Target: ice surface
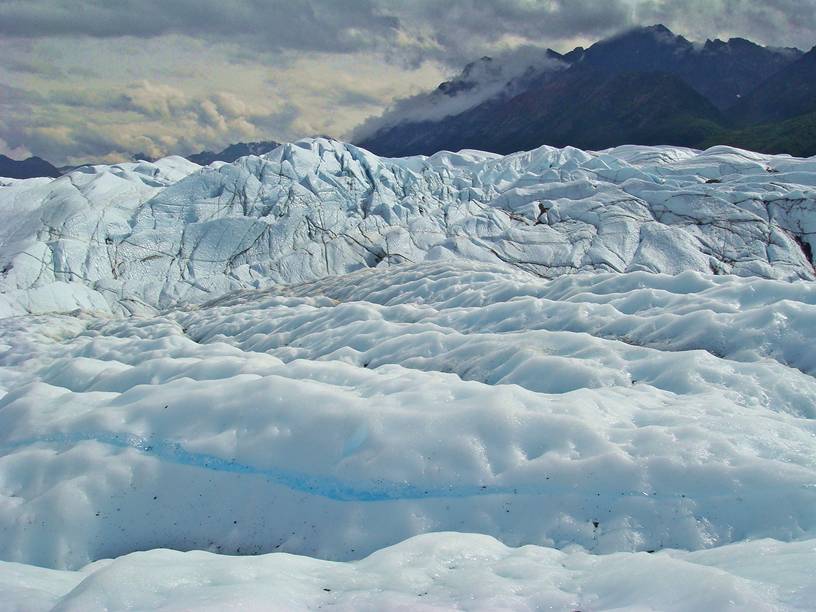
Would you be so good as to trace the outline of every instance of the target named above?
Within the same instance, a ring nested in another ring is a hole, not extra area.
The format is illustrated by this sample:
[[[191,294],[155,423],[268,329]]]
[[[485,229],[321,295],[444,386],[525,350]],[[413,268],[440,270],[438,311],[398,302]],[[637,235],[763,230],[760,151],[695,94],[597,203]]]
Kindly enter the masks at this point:
[[[753,538],[802,539],[816,529],[816,384],[807,339],[815,312],[816,288],[810,283],[685,274],[578,274],[547,281],[508,266],[439,262],[357,273],[292,287],[232,294],[208,304],[126,319],[55,315],[0,319],[6,349],[0,356],[0,385],[9,391],[0,401],[0,555],[5,560],[76,569],[94,560],[159,546],[240,554],[282,551],[340,560],[356,559],[421,532],[456,530],[491,534],[509,545],[580,546],[594,553],[672,549],[698,550]]]
[[[624,272],[641,270],[673,274],[685,271],[787,279],[814,279],[812,240],[815,232],[816,160],[762,155],[720,146],[702,152],[673,147],[620,147],[600,152],[545,147],[504,157],[473,151],[400,159],[381,158],[354,146],[322,138],[283,145],[267,155],[201,168],[180,158],[81,169],[59,179],[19,181],[0,187],[0,315],[81,310],[143,313],[181,303],[202,302],[235,289],[264,287],[274,283],[297,283],[369,267],[452,258],[505,263],[547,277],[584,271]]]
[[[726,546],[714,551],[598,555],[531,546],[508,548],[487,535],[440,533],[416,537],[352,563],[335,563],[282,554],[235,558],[200,551],[184,553],[166,550],[130,554],[113,561],[101,561],[73,573],[0,562],[0,609],[77,611],[134,609],[147,610],[294,610],[327,608],[352,611],[411,610],[621,610],[749,610],[753,611],[810,610],[816,593],[811,577],[816,560],[816,540],[791,543],[763,540]]]
[[[341,609],[713,609],[808,609],[816,593],[816,378],[816,286],[808,254],[816,162],[716,148],[703,153],[677,148],[622,147],[601,153],[548,149],[505,157],[473,152],[389,161],[327,139],[286,145],[268,156],[202,168],[178,159],[86,169],[61,178],[7,182],[0,186],[0,255],[4,271],[0,325],[0,610],[304,608],[335,605]]]

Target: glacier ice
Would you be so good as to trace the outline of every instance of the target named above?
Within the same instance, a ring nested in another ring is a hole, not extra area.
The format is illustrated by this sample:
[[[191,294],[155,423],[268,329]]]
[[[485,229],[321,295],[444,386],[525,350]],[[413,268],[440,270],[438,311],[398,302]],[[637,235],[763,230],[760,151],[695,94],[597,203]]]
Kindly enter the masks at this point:
[[[229,602],[247,606],[441,609],[540,609],[546,606],[577,609],[807,609],[816,594],[816,359],[811,347],[816,321],[816,287],[809,252],[816,161],[759,155],[722,147],[703,152],[664,147],[624,147],[597,153],[546,148],[506,157],[468,151],[429,158],[381,159],[339,142],[317,139],[283,146],[271,154],[202,168],[178,158],[89,168],[55,180],[3,181],[0,190],[2,284],[0,330],[0,609],[223,609]]]
[[[281,289],[252,290],[146,317],[41,315],[0,319],[5,348],[0,357],[0,448],[4,503],[0,507],[3,559],[74,569],[94,560],[160,546],[251,554],[279,550],[331,559],[354,559],[418,533],[443,530],[485,532],[511,545],[582,546],[596,553],[677,548],[694,550],[753,538],[805,538],[816,526],[816,465],[814,449],[816,389],[806,337],[816,310],[814,284],[696,274],[577,274],[548,281],[505,265],[428,262],[378,271],[368,270]],[[734,341],[733,327],[754,324],[744,343]],[[768,309],[782,295],[784,310]]]
[[[812,279],[813,204],[816,197],[816,159],[761,155],[722,146],[702,152],[679,148],[624,146],[602,152],[547,148],[505,156],[469,151],[400,159],[381,158],[353,146],[324,138],[289,143],[267,154],[201,168],[178,157],[156,162],[87,167],[52,181],[33,179],[0,187],[0,315],[80,310],[144,313],[181,303],[202,302],[232,290],[302,282],[368,267],[454,258],[505,263],[548,278],[581,271],[625,272],[641,270],[673,274],[686,271],[786,279]]]
[[[531,610],[715,610],[734,609],[761,612],[810,609],[816,592],[811,573],[816,559],[816,540],[788,543],[765,540],[730,545],[707,551],[596,555],[575,550],[561,551],[531,545],[509,549],[487,535],[442,533],[415,537],[354,563],[336,563],[282,554],[232,558],[204,552],[149,551],[97,562],[77,571],[58,571],[0,562],[0,601],[24,601],[26,612],[54,609],[63,612],[134,609],[172,611],[190,610],[263,609],[305,610],[325,608],[360,611],[401,610]]]

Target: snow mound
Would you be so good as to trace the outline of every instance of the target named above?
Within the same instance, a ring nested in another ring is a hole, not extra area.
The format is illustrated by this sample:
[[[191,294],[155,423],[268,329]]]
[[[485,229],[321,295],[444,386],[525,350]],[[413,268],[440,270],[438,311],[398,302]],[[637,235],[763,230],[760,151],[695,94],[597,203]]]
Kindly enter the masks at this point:
[[[0,314],[84,311],[147,313],[181,303],[204,302],[234,290],[304,282],[366,268],[450,258],[503,263],[549,278],[568,273],[649,271],[673,274],[689,271],[782,279],[814,279],[812,238],[816,233],[816,159],[761,155],[722,146],[702,152],[679,148],[625,146],[599,152],[546,147],[505,157],[473,151],[398,159],[381,158],[357,147],[327,139],[312,139],[282,146],[267,154],[203,168],[179,158],[81,169],[53,181],[35,179],[0,185]]]
[[[577,274],[548,281],[510,266],[437,262],[353,274],[275,290],[241,291],[208,303],[146,317],[34,316],[0,319],[0,393],[0,508],[0,559],[73,570],[93,561],[154,548],[249,554],[288,552],[335,560],[354,560],[417,534],[451,530],[489,534],[512,546],[528,544],[560,548],[576,544],[593,553],[710,548],[760,537],[791,541],[814,536],[816,524],[816,381],[809,339],[816,315],[816,284],[697,274]]]
[[[816,592],[811,573],[816,561],[816,540],[788,543],[765,540],[727,546],[714,551],[687,552],[625,553],[601,556],[534,546],[510,549],[486,535],[441,533],[416,537],[352,563],[335,563],[284,554],[237,558],[198,551],[185,553],[166,550],[134,553],[112,561],[101,561],[73,573],[0,562],[0,608],[33,612],[49,610],[86,612],[98,610],[191,610],[266,609],[299,610],[324,608],[360,611],[401,610],[617,610],[715,610],[732,609],[762,611],[811,609]]]

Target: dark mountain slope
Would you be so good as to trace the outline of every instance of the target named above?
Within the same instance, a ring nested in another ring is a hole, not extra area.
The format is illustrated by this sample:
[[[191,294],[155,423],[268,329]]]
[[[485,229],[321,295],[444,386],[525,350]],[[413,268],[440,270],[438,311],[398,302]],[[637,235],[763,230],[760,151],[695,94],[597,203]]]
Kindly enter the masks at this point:
[[[715,132],[701,143],[700,147],[704,148],[718,144],[725,144],[750,150],[774,154],[785,153],[796,156],[805,157],[816,155],[816,111],[783,121],[774,123],[757,125],[730,131],[723,130]]]
[[[595,149],[627,143],[699,146],[732,125],[728,114],[720,112],[747,96],[776,72],[799,66],[805,58],[797,49],[772,49],[738,38],[695,45],[662,26],[639,28],[564,55],[549,51],[546,59],[557,62],[560,68],[530,66],[522,76],[507,81],[503,89],[459,112],[439,113],[439,108],[457,108],[446,99],[462,96],[465,103],[473,100],[471,92],[481,85],[474,81],[473,63],[460,76],[427,95],[396,103],[391,112],[363,127],[369,131],[355,139],[360,145],[382,155],[396,156],[466,148],[484,149],[502,153],[532,148],[545,144],[558,146],[569,145]],[[487,66],[496,75],[501,68],[485,57],[478,66]],[[445,100],[443,104],[426,104],[428,100]]]
[[[721,116],[716,108],[702,96],[675,76],[658,73],[635,73],[607,75],[595,70],[582,68],[569,71],[532,89],[507,99],[494,100],[441,122],[404,124],[379,135],[374,141],[363,141],[361,145],[383,155],[428,154],[444,149],[478,148],[503,153],[534,148],[543,144],[599,149],[622,143],[693,145],[715,128]]]
[[[727,41],[709,40],[700,48],[683,37],[674,34],[664,26],[658,25],[644,28],[639,28],[592,45],[582,56],[582,64],[611,73],[634,72],[666,72],[679,77],[721,109],[727,108],[749,93],[762,82],[801,56],[801,51],[794,49],[770,49],[741,38],[732,38]]]
[[[206,151],[186,156],[188,160],[201,165],[208,165],[215,161],[221,161],[230,163],[241,157],[249,155],[262,155],[278,147],[279,143],[272,141],[262,141],[258,142],[239,143],[231,144],[220,152]]]
[[[48,162],[38,157],[31,157],[24,160],[14,160],[4,155],[0,155],[0,177],[23,179],[27,178],[44,177],[58,177],[62,175],[58,169]]]
[[[742,125],[787,120],[816,110],[816,46],[813,49],[763,82],[751,93],[732,108],[731,113]]]

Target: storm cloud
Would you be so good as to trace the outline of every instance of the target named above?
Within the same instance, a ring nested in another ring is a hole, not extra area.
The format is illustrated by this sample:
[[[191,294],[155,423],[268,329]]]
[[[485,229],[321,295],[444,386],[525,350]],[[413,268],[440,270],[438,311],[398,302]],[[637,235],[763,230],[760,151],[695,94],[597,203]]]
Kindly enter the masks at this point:
[[[763,44],[809,48],[816,42],[816,0],[447,0],[157,0],[0,0],[0,84],[16,93],[1,101],[0,152],[22,150],[50,157],[57,163],[89,157],[113,158],[141,151],[157,154],[220,147],[236,139],[287,139],[318,133],[346,136],[368,117],[377,115],[397,99],[421,93],[482,55],[512,53],[514,49],[552,47],[561,52],[638,25],[662,23],[693,40],[718,37],[742,36]]]
[[[780,45],[812,46],[816,14],[814,0],[573,0],[377,0],[151,0],[6,0],[0,4],[0,36],[22,38],[85,36],[103,38],[127,37],[152,38],[174,33],[207,40],[228,40],[270,50],[298,50],[348,52],[374,48],[394,52],[402,48],[444,58],[509,37],[551,45],[578,37],[595,37],[635,25],[663,22],[682,33],[697,36],[709,36],[729,32]]]

